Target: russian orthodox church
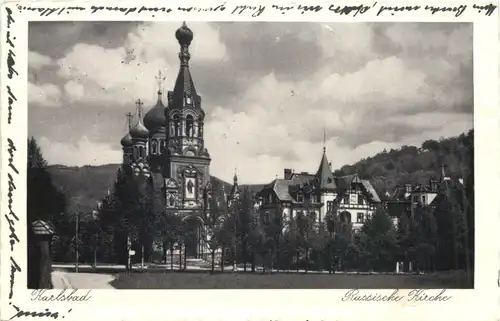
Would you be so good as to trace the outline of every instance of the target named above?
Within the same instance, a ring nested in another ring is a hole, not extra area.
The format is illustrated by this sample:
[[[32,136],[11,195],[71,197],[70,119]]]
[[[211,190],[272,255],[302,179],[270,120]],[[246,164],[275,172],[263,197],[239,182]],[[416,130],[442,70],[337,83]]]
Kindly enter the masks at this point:
[[[135,176],[140,179],[147,187],[149,192],[154,194],[156,211],[167,212],[180,216],[184,224],[189,227],[195,236],[190,241],[185,239],[186,255],[192,257],[200,257],[205,250],[204,239],[204,224],[209,211],[209,202],[211,186],[209,169],[211,160],[210,155],[204,143],[204,127],[205,113],[202,108],[202,99],[197,93],[190,71],[189,64],[190,58],[189,47],[193,39],[193,32],[184,24],[174,33],[180,46],[180,66],[173,90],[168,91],[166,100],[160,87],[157,102],[144,116],[142,100],[136,100],[137,110],[137,122],[132,127],[131,122],[132,115],[128,113],[129,125],[129,131],[121,141],[123,149],[123,164],[130,167]]]
[[[341,221],[352,223],[353,231],[358,231],[366,220],[370,218],[381,203],[381,200],[375,189],[369,180],[361,179],[357,174],[345,176],[334,176],[326,154],[326,148],[323,148],[323,154],[316,173],[301,172],[296,174],[292,169],[284,169],[284,175],[282,179],[277,178],[265,186],[258,194],[258,208],[264,223],[276,214],[281,215],[285,223],[290,220],[296,218],[299,213],[309,216],[315,223],[323,222],[328,213],[333,212],[335,207]]]

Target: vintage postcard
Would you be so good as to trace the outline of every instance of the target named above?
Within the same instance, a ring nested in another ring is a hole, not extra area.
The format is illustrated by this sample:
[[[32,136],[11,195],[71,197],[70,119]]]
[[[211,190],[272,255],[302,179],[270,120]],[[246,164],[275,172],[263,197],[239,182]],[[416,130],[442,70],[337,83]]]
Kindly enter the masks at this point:
[[[316,3],[276,1],[194,1],[170,2],[109,2],[102,4],[81,1],[27,2],[8,1],[2,4],[1,111],[1,320],[33,319],[178,320],[366,320],[498,320],[499,257],[497,192],[500,179],[498,80],[498,3],[485,1],[369,2],[325,1]]]

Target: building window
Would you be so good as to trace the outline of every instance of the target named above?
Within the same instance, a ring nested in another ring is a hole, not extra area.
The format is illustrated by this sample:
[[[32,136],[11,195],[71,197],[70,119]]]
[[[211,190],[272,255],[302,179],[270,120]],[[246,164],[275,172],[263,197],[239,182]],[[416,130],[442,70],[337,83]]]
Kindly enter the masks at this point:
[[[151,145],[151,152],[154,156],[155,155],[157,154],[158,144],[156,140],[152,140]]]
[[[358,198],[358,205],[363,205],[365,204],[364,199],[365,198],[361,195],[359,195]]]
[[[180,119],[179,115],[174,115],[173,119],[174,123],[174,135],[176,136],[180,136]]]
[[[349,194],[345,195],[343,197],[343,204],[349,204]]]
[[[270,222],[270,215],[269,211],[266,211],[264,215],[264,222],[265,224],[269,224]]]
[[[304,197],[303,194],[299,193],[297,196],[297,202],[302,203],[304,201]]]
[[[420,196],[417,195],[413,196],[413,201],[414,203],[418,203],[419,199],[419,197]]]
[[[268,203],[271,204],[272,204],[272,194],[269,194],[268,197]]]
[[[194,122],[193,116],[189,115],[186,118],[186,136],[191,137],[193,137],[193,133],[194,127],[193,128]]]
[[[426,203],[426,196],[424,196],[426,195],[422,196],[422,202],[424,205],[428,205]]]
[[[332,213],[333,211],[333,201],[327,201],[327,213]]]
[[[364,213],[357,213],[357,223],[363,223],[364,221]]]
[[[316,195],[311,195],[310,197],[311,203],[317,203],[317,200]]]

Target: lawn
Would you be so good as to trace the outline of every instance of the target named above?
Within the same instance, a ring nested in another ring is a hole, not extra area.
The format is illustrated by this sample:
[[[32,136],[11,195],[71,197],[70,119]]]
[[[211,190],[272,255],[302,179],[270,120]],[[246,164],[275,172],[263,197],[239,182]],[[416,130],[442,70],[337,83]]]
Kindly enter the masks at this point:
[[[445,272],[426,275],[364,275],[342,274],[330,275],[326,274],[282,273],[269,274],[251,273],[234,273],[228,272],[211,274],[207,272],[167,272],[165,273],[133,273],[129,276],[125,273],[118,274],[117,278],[111,282],[112,286],[119,289],[345,289],[349,288],[370,289],[397,288],[401,289],[418,288],[428,289],[439,288],[468,288],[464,273],[458,272]]]

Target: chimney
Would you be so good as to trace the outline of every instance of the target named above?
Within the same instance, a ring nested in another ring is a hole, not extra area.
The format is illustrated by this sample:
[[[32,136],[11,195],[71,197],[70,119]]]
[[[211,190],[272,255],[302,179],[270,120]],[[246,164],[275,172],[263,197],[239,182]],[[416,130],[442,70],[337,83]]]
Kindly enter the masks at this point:
[[[286,168],[285,170],[284,168],[284,179],[287,180],[291,180],[292,178],[292,169],[290,169]]]
[[[412,192],[412,188],[411,184],[405,184],[405,189],[406,193],[410,193]]]

